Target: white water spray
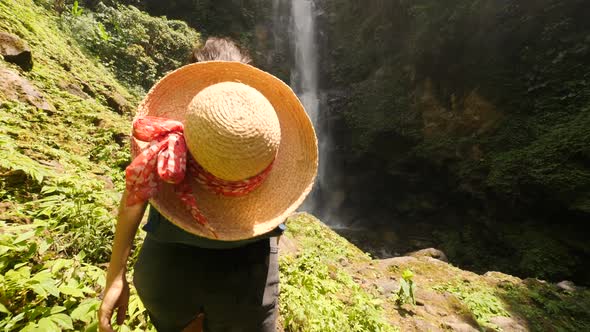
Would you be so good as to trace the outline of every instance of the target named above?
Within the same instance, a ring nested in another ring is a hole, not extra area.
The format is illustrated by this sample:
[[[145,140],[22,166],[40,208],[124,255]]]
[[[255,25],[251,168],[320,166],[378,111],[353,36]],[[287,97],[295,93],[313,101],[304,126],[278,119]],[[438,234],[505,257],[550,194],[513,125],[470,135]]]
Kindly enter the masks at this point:
[[[316,39],[316,27],[315,22],[316,12],[313,0],[291,0],[290,40],[293,44],[295,66],[291,73],[291,85],[301,100],[314,126],[318,138],[320,158],[320,163],[315,188],[302,206],[302,210],[314,213],[318,213],[319,199],[318,193],[322,185],[324,164],[325,160],[322,147],[323,134],[321,130],[319,114],[320,113],[319,84],[319,76],[318,71],[319,67],[318,58],[319,51]]]
[[[302,206],[301,210],[310,212],[323,217],[326,223],[327,216],[332,214],[334,204],[325,201],[327,195],[323,191],[326,186],[325,170],[328,166],[327,152],[328,148],[328,133],[324,132],[326,128],[324,121],[320,115],[323,103],[321,101],[319,87],[319,57],[320,51],[317,41],[316,18],[319,12],[313,0],[273,0],[273,9],[274,13],[273,24],[275,28],[275,45],[285,45],[283,38],[286,26],[288,28],[289,44],[294,62],[294,66],[291,70],[290,77],[290,84],[302,102],[314,126],[318,138],[320,162],[315,187]]]

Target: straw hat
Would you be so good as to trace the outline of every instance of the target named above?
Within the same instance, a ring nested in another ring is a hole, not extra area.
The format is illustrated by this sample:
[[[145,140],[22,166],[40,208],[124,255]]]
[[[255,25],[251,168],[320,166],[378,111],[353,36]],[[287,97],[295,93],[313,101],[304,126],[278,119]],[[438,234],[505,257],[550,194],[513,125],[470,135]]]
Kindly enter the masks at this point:
[[[186,142],[191,155],[205,170],[222,179],[231,181],[242,180],[260,173],[272,163],[272,168],[268,176],[258,188],[245,196],[231,197],[215,194],[207,190],[193,179],[187,179],[191,186],[199,208],[217,234],[217,240],[233,241],[251,238],[271,231],[299,206],[310,191],[317,172],[318,162],[317,139],[311,122],[298,98],[288,86],[272,75],[249,65],[237,62],[212,61],[190,64],[170,73],[153,86],[138,108],[137,116],[151,116],[169,118],[183,122]],[[213,238],[211,232],[197,223],[175,194],[173,185],[163,183],[158,193],[150,199],[150,203],[164,216],[174,224],[188,232],[203,237]],[[134,157],[148,144],[132,138],[132,153]]]

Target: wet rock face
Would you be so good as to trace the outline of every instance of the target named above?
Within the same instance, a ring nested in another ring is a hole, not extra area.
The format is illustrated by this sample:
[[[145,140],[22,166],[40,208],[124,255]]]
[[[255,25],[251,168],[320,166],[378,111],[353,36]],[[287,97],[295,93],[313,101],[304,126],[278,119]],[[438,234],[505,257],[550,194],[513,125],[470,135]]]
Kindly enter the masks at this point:
[[[420,1],[420,6],[404,1],[365,3],[340,0],[315,0],[316,5],[327,14],[317,21],[321,43],[321,85],[327,102],[321,113],[327,120],[330,150],[323,166],[330,170],[322,186],[327,213],[313,211],[325,220],[337,220],[339,225],[361,223],[369,230],[388,221],[398,234],[405,229],[415,229],[416,222],[428,223],[438,231],[421,233],[435,246],[444,250],[454,264],[484,272],[491,269],[506,271],[522,276],[539,276],[554,281],[570,279],[579,284],[589,284],[590,271],[581,262],[586,261],[587,245],[580,251],[575,243],[586,243],[580,236],[590,211],[590,176],[588,138],[590,125],[588,72],[590,55],[589,22],[582,12],[588,12],[588,1],[528,0],[505,6],[493,1],[443,3],[432,0]],[[539,257],[556,257],[556,251],[572,259],[555,259],[555,264],[540,263]],[[520,234],[542,234],[541,240],[522,241]],[[555,233],[552,226],[557,220],[565,226],[563,232]],[[552,239],[556,234],[563,238],[554,247]],[[374,245],[370,243],[362,248],[373,252]],[[334,199],[335,193],[345,193],[342,199]],[[472,241],[466,233],[474,234],[478,241]],[[344,211],[334,218],[331,211]],[[425,248],[404,248],[403,252]]]
[[[29,71],[32,69],[33,65],[31,50],[26,42],[21,39],[17,36],[4,32],[0,32],[0,53],[4,58],[7,62],[11,62],[21,67],[24,71]]]
[[[7,98],[11,100],[19,100],[30,104],[51,114],[56,111],[53,105],[48,102],[43,95],[36,88],[32,83],[25,78],[21,77],[18,73],[8,69],[4,69],[0,68],[0,90],[4,95]]]

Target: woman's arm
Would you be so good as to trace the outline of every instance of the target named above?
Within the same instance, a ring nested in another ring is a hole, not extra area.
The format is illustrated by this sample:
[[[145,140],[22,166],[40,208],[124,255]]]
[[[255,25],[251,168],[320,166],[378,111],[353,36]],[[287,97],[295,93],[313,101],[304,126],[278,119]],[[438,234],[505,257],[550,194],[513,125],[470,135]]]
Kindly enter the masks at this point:
[[[147,203],[139,204],[132,206],[126,206],[127,191],[124,191],[120,204],[111,258],[108,269],[105,288],[102,302],[98,313],[99,319],[99,330],[109,332],[113,331],[111,324],[111,317],[117,309],[117,323],[120,325],[124,322],[129,298],[129,289],[125,274],[126,270],[127,262],[138,227],[141,221],[147,205]]]

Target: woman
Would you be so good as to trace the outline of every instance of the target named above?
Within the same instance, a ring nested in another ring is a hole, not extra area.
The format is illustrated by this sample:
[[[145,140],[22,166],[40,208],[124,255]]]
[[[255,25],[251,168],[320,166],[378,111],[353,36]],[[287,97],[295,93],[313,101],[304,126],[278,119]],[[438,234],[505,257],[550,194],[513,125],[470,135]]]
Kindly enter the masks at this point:
[[[210,39],[194,57],[201,62],[183,67],[167,75],[152,88],[140,105],[133,126],[132,151],[134,159],[126,171],[126,188],[121,201],[112,253],[103,300],[99,312],[99,331],[113,331],[110,321],[116,310],[118,325],[124,322],[129,296],[129,287],[125,276],[126,266],[133,240],[149,199],[151,207],[146,229],[147,235],[135,267],[134,283],[155,327],[160,331],[187,331],[204,317],[203,326],[204,331],[275,331],[278,290],[277,236],[281,233],[281,223],[303,200],[310,190],[317,171],[317,142],[313,128],[301,104],[290,88],[274,76],[240,62],[250,60],[233,43],[222,39]]]

